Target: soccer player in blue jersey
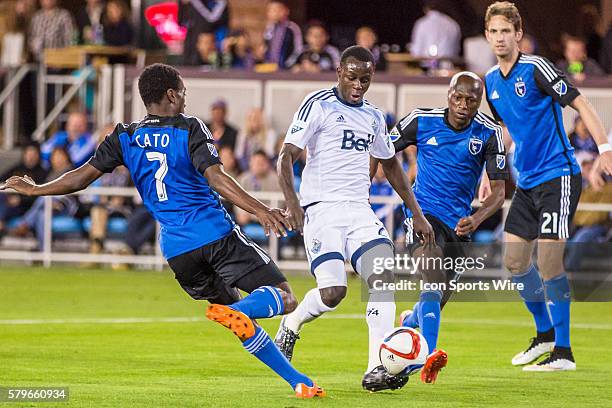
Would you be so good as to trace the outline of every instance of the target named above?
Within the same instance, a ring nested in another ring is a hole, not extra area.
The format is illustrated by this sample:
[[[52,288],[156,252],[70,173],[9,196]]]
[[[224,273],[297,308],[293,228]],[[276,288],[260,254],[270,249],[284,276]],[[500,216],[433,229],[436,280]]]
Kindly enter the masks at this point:
[[[520,53],[518,44],[523,34],[520,14],[514,4],[509,2],[496,2],[488,7],[485,18],[485,33],[499,63],[487,73],[485,79],[487,100],[495,117],[503,124],[515,144],[514,162],[518,175],[517,186],[505,225],[505,265],[512,273],[514,282],[524,284],[520,294],[535,321],[537,333],[528,348],[511,359],[513,365],[525,365],[524,371],[552,371],[575,370],[576,366],[570,345],[570,286],[563,268],[563,251],[581,191],[580,169],[562,123],[562,107],[569,105],[577,111],[598,145],[602,171],[612,174],[612,148],[608,143],[602,122],[592,106],[558,69],[545,58]],[[537,265],[532,264],[532,255],[536,243],[538,248]],[[536,364],[528,365],[547,353],[551,355]]]
[[[138,81],[139,91],[148,113],[143,120],[128,125],[118,124],[86,164],[46,184],[37,185],[29,177],[11,177],[0,189],[11,188],[23,194],[32,196],[68,194],[83,189],[104,174],[121,165],[127,167],[147,209],[160,224],[160,247],[181,286],[192,298],[209,300],[206,316],[232,330],[242,342],[245,349],[267,365],[291,385],[298,397],[307,398],[324,395],[324,391],[305,375],[295,370],[262,328],[255,323],[254,319],[289,313],[295,309],[297,302],[286,279],[266,253],[240,231],[219,201],[219,194],[239,207],[255,215],[267,232],[286,235],[285,226],[289,226],[281,210],[269,208],[243,190],[235,180],[225,173],[210,132],[199,119],[184,114],[186,89],[178,71],[167,65],[155,64],[145,68]],[[250,294],[241,300],[238,288]]]
[[[465,71],[453,75],[448,93],[448,107],[435,109],[416,109],[399,121],[390,134],[397,153],[410,146],[417,146],[417,174],[413,189],[418,202],[426,218],[434,229],[436,245],[425,247],[414,243],[411,211],[405,207],[407,234],[406,240],[413,256],[424,260],[420,269],[424,282],[438,285],[446,290],[423,290],[413,310],[402,313],[400,319],[403,326],[420,328],[428,344],[430,353],[421,371],[421,380],[426,383],[434,383],[441,369],[446,365],[448,359],[446,351],[437,348],[441,309],[451,296],[450,281],[458,278],[454,270],[439,269],[449,259],[456,260],[467,257],[463,245],[470,241],[470,234],[475,231],[482,222],[500,209],[503,204],[505,190],[504,181],[508,175],[501,127],[492,119],[479,111],[484,88],[483,82],[475,73]],[[473,215],[471,205],[484,167],[491,181],[492,192]]]

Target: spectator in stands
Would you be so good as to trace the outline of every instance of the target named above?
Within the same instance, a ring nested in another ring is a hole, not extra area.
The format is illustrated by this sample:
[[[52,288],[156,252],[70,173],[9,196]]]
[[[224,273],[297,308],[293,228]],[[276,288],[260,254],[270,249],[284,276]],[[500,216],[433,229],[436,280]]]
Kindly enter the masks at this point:
[[[527,54],[534,54],[536,51],[536,44],[535,39],[532,35],[526,34],[525,33],[519,43],[519,48],[522,53]]]
[[[560,60],[556,63],[557,67],[573,78],[577,82],[582,82],[585,78],[601,76],[605,75],[605,73],[595,60],[588,58],[584,39],[568,35],[563,35],[564,55],[564,59]]]
[[[386,71],[387,66],[387,62],[384,54],[377,43],[378,40],[377,35],[373,28],[367,26],[363,26],[357,30],[355,39],[356,45],[366,48],[370,50],[374,58],[376,71],[380,71],[381,72]]]
[[[426,0],[424,7],[425,16],[416,21],[412,33],[410,51],[413,56],[420,57],[458,57],[460,49],[461,31],[460,27],[457,22],[440,10],[440,4],[439,0]]]
[[[63,48],[72,45],[75,34],[75,30],[73,20],[69,11],[58,7],[57,0],[40,0],[41,9],[35,13],[30,24],[29,46],[35,60],[40,61],[42,58],[44,50],[48,48]]]
[[[262,150],[270,157],[275,156],[275,148],[277,140],[277,135],[275,131],[267,125],[263,111],[259,108],[253,108],[248,112],[244,128],[238,134],[236,143],[235,154],[238,159],[240,167],[245,169],[249,167],[250,158],[254,152]]]
[[[601,49],[600,54],[599,61],[602,67],[607,74],[612,74],[612,22],[610,24],[604,38]]]
[[[215,143],[219,148],[223,146],[229,146],[233,149],[235,149],[238,130],[226,121],[227,110],[227,106],[225,101],[221,99],[217,99],[211,106],[211,121],[205,124],[211,132]]]
[[[76,14],[75,18],[78,31],[78,40],[79,44],[103,44],[103,22],[105,11],[105,6],[103,0],[87,0],[85,6],[79,9]]]
[[[103,19],[103,23],[104,43],[113,46],[126,46],[131,44],[133,36],[133,29],[130,20],[130,15],[128,7],[124,0],[109,0],[106,5],[106,13]]]
[[[180,25],[187,28],[187,34],[184,43],[184,62],[189,65],[193,65],[198,56],[197,45],[200,34],[205,33],[213,33],[213,34],[218,47],[227,34],[230,20],[229,9],[227,0],[179,0],[178,21]]]
[[[292,68],[292,72],[308,72],[313,73],[334,71],[340,62],[340,54],[337,48],[329,44],[329,35],[327,30],[323,23],[318,21],[314,21],[309,23],[306,29],[306,41],[307,45],[305,50],[300,54],[296,63]]]
[[[303,43],[301,30],[297,24],[289,20],[289,16],[290,12],[289,8],[284,0],[270,0],[267,5],[267,24],[264,32],[265,50],[264,62],[276,64],[279,70],[287,69],[294,65],[302,51]]]
[[[92,155],[97,145],[97,141],[87,129],[87,117],[84,113],[78,112],[74,112],[69,115],[66,125],[65,131],[60,131],[56,133],[41,146],[41,153],[43,161],[43,165],[48,166],[51,153],[56,147],[65,147],[69,153],[72,163],[78,167],[87,162]]]
[[[215,70],[221,67],[221,56],[216,47],[215,42],[215,38],[213,33],[201,33],[198,37],[196,46],[197,50],[196,59],[192,61],[193,65],[197,65],[205,69]]]
[[[271,166],[271,162],[265,151],[260,150],[253,153],[249,162],[249,170],[241,175],[238,180],[242,187],[250,192],[281,192],[278,176]],[[256,235],[250,232],[248,227],[244,232],[256,241],[265,240],[265,236],[261,236],[263,232],[263,228],[257,223],[257,219],[251,214],[239,208],[235,209],[236,220],[239,225],[244,226],[253,225],[259,233]]]
[[[596,243],[606,242],[611,226],[609,213],[604,211],[588,211],[578,210],[574,217],[573,223],[576,228],[568,242],[565,253],[565,269],[572,271],[580,270],[583,259],[594,251],[597,247]],[[605,183],[600,190],[591,187],[588,177],[597,154],[588,152],[581,152],[575,156],[581,166],[581,173],[583,177],[583,188],[580,198],[579,203],[608,203],[612,202],[612,183]]]
[[[243,30],[237,30],[232,33],[224,40],[222,48],[223,52],[222,61],[223,59],[223,67],[226,68],[252,70],[255,63],[255,57],[249,36],[247,32]]]
[[[2,182],[10,177],[15,175],[20,176],[26,175],[30,177],[37,183],[43,183],[47,178],[48,172],[41,166],[40,151],[39,144],[33,143],[24,148],[21,163],[12,168],[0,177]],[[12,220],[25,214],[34,202],[35,198],[16,194],[0,194],[0,235],[1,237],[6,229],[6,224]]]
[[[22,223],[17,226],[13,231],[14,235],[25,236],[31,230],[33,230],[37,239],[40,250],[44,245],[44,197],[37,197],[30,209],[24,214]],[[51,170],[48,175],[46,181],[50,181],[73,169],[68,152],[64,147],[58,146],[53,149],[50,158],[51,166]],[[53,196],[52,201],[53,215],[73,215],[77,212],[78,204],[77,199],[73,196]]]
[[[571,143],[575,150],[576,154],[583,152],[593,153],[598,154],[598,148],[596,143],[590,134],[583,121],[580,116],[577,116],[575,120],[574,127],[573,131],[570,133],[569,138]]]

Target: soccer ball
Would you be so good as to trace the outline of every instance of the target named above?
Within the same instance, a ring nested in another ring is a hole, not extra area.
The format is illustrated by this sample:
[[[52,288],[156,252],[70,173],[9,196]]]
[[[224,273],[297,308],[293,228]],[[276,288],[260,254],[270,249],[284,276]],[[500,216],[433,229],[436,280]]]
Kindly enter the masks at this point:
[[[414,329],[407,327],[399,327],[392,330],[386,334],[379,350],[379,355],[381,363],[388,373],[394,375],[398,374],[407,369],[409,373],[419,368],[424,364],[429,353],[428,346],[426,340],[421,333]]]

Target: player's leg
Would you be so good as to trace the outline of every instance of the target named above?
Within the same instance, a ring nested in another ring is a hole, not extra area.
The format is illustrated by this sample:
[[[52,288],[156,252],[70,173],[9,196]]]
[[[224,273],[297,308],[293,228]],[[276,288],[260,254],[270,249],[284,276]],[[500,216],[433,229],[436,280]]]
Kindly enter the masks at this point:
[[[522,365],[527,364],[537,359],[544,354],[552,351],[554,344],[554,332],[546,304],[543,284],[536,265],[532,261],[533,251],[538,233],[538,213],[533,196],[533,191],[527,191],[517,188],[506,221],[504,239],[505,244],[504,265],[512,275],[512,281],[522,287],[519,291],[527,309],[532,314],[536,328],[536,336],[532,338],[531,342],[525,350],[515,355],[512,360],[512,365]]]
[[[295,343],[304,324],[314,320],[323,314],[334,310],[346,294],[346,276],[343,251],[344,241],[344,230],[341,217],[332,215],[338,215],[337,204],[320,203],[307,209],[304,230],[304,243],[310,266],[311,272],[317,281],[317,287],[308,291],[295,310],[283,318],[275,338],[275,342],[287,358],[291,360]]]
[[[569,235],[569,227],[577,206],[581,189],[581,175],[559,177],[537,187],[540,216],[540,227],[538,243],[538,267],[544,280],[544,287],[554,328],[554,349],[549,357],[535,365],[524,367],[525,371],[546,371],[575,370],[576,366],[570,346],[570,314],[571,292],[569,282],[564,270],[563,261],[563,256],[567,239]]]

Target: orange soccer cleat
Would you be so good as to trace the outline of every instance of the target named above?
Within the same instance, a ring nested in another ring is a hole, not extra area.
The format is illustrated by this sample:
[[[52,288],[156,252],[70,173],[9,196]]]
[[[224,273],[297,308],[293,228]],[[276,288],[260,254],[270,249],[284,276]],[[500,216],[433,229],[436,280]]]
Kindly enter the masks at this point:
[[[436,349],[428,356],[423,367],[421,371],[421,380],[425,383],[435,383],[437,376],[441,369],[447,365],[448,359],[447,353],[443,350],[439,349]]]
[[[255,327],[251,319],[246,315],[227,306],[218,304],[212,304],[208,306],[206,313],[206,317],[211,320],[217,322],[231,330],[241,341],[245,341],[255,334]]]
[[[324,390],[320,387],[313,383],[313,386],[309,387],[303,383],[299,383],[295,388],[295,393],[296,397],[304,399],[318,397],[324,397],[326,394]]]

